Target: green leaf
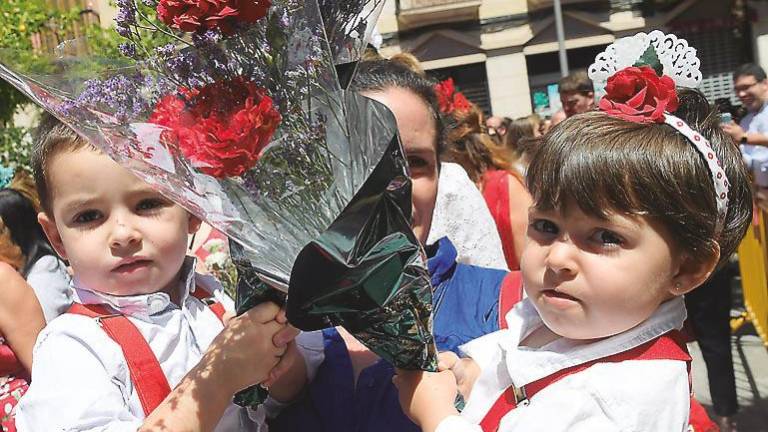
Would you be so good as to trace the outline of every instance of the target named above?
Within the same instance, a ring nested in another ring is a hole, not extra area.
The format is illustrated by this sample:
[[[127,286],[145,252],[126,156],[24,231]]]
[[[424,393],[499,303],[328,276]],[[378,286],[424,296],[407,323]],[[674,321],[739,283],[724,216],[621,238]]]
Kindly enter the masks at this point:
[[[663,66],[660,61],[654,47],[651,43],[646,50],[633,66],[638,67],[647,66],[651,67],[655,71],[657,75],[662,76],[663,74]]]

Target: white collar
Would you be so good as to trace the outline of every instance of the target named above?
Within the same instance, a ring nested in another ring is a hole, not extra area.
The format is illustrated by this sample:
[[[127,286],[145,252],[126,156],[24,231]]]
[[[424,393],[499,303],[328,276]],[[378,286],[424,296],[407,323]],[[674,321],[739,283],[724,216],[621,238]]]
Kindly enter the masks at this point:
[[[148,321],[150,316],[163,312],[172,304],[170,295],[163,291],[146,294],[120,296],[104,293],[92,288],[84,286],[75,274],[73,284],[76,301],[82,304],[106,304],[123,314]],[[183,305],[190,293],[194,292],[196,279],[195,266],[196,261],[194,257],[186,256],[179,272],[179,281],[177,288],[180,292],[180,304]]]
[[[510,330],[500,342],[511,382],[507,385],[522,386],[552,374],[560,370],[626,351],[656,338],[672,330],[681,329],[687,314],[682,296],[677,297],[664,303],[644,322],[632,329],[597,342],[583,344],[562,338],[537,349],[519,346],[520,342],[535,329],[544,324],[529,298],[525,300],[520,305],[508,313],[507,320],[510,329],[520,329],[519,333]]]

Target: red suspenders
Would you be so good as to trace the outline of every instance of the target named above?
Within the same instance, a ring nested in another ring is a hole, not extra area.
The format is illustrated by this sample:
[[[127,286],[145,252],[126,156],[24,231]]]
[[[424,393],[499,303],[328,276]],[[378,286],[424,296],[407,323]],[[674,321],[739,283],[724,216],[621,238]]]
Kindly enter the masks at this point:
[[[135,387],[146,417],[158,406],[171,391],[169,384],[156,357],[147,342],[136,327],[128,318],[121,314],[112,312],[111,308],[101,304],[95,305],[86,305],[74,303],[67,312],[94,318],[104,330],[110,338],[120,345],[127,363],[132,383]],[[208,293],[200,289],[196,289],[192,295],[208,305],[221,321],[223,317],[224,309],[222,304],[212,299]]]
[[[507,274],[503,280],[500,288],[499,297],[499,328],[504,329],[508,328],[508,324],[506,321],[506,315],[514,306],[522,300],[523,296],[523,288],[522,279],[520,271],[512,271]]]
[[[557,381],[569,375],[580,372],[598,363],[613,363],[628,360],[658,360],[663,359],[684,361],[688,363],[689,373],[691,358],[679,332],[673,331],[630,350],[559,371],[553,374],[519,388],[513,387],[508,388],[498,399],[480,423],[483,432],[493,432],[497,431],[501,420],[508,412],[514,409],[519,405],[524,405],[540,391]]]
[[[223,323],[224,319],[223,319],[225,311],[224,305],[209,294],[210,293],[198,288],[190,294],[208,306],[211,310],[219,319]]]

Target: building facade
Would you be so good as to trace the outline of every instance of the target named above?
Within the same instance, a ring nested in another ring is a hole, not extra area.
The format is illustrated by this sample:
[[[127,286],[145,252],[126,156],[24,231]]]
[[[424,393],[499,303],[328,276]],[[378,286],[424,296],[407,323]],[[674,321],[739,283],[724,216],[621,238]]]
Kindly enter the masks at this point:
[[[438,77],[452,76],[461,90],[487,112],[515,118],[537,111],[545,115],[560,105],[554,85],[560,78],[557,40],[552,0],[387,0],[377,28],[383,37],[382,55],[389,56],[399,52],[412,52],[430,73]],[[768,67],[768,1],[725,0],[562,0],[565,42],[570,70],[585,69],[606,46],[618,38],[656,29],[677,34],[697,48],[705,78],[701,88],[710,100],[729,99],[734,102],[731,73],[742,62],[755,60]]]
[[[410,52],[420,59],[428,72],[439,78],[453,77],[459,89],[487,112],[514,118],[537,112],[546,115],[559,106],[555,83],[561,78],[552,0],[386,0],[377,29],[383,38],[382,54],[387,57],[400,52]],[[571,70],[586,69],[597,54],[617,38],[657,29],[683,37],[698,50],[704,76],[701,88],[710,100],[727,99],[737,104],[732,87],[731,72],[741,63],[754,60],[768,70],[768,0],[561,0],[568,62]],[[49,0],[52,4],[64,8],[79,6],[91,12],[90,19],[98,19],[105,27],[112,24],[117,10],[107,0]]]

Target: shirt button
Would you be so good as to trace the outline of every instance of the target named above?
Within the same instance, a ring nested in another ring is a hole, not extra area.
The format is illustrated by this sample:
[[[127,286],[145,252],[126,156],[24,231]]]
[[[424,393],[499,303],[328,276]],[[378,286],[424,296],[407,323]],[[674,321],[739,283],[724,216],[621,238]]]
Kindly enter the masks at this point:
[[[151,296],[148,303],[148,311],[150,315],[158,313],[164,310],[167,306],[167,302],[160,296]]]

